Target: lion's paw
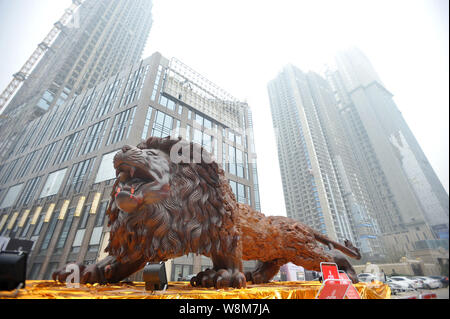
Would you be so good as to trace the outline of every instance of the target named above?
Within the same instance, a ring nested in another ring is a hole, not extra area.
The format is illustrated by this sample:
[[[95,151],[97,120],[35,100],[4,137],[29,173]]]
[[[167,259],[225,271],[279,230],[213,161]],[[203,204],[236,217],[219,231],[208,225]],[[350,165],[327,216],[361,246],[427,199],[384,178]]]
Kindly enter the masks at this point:
[[[74,278],[77,283],[86,284],[101,283],[105,283],[105,275],[103,272],[104,270],[96,266],[98,265],[92,264],[87,266],[80,264],[73,264],[79,268],[78,274],[78,278]],[[52,276],[53,280],[57,281],[62,282],[66,281],[67,277],[73,272],[72,267],[68,272],[66,267],[64,267],[54,272],[53,272]]]
[[[251,284],[260,284],[269,282],[270,281],[266,279],[264,275],[257,271],[252,271],[254,272],[247,272],[245,273],[247,282],[248,281],[253,283]]]
[[[245,275],[241,272],[237,271],[231,272],[225,269],[221,269],[217,271],[211,269],[207,269],[199,273],[194,277],[192,278],[190,282],[193,287],[202,287],[206,288],[215,287],[216,289],[220,289],[229,287],[238,288],[242,288],[246,286],[246,280]]]

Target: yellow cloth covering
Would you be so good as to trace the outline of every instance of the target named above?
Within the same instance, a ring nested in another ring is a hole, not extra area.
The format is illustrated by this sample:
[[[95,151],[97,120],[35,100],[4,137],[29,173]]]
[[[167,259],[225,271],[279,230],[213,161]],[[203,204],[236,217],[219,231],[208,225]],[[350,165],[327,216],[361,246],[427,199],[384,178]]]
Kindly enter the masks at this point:
[[[319,281],[303,282],[273,282],[265,284],[254,285],[248,284],[246,289],[223,289],[217,290],[213,288],[192,288],[188,282],[169,282],[168,288],[164,291],[154,291],[156,292],[145,291],[145,286],[143,282],[122,283],[114,285],[110,284],[106,285],[90,284],[82,285],[78,288],[69,288],[63,283],[58,283],[54,281],[36,281],[28,280],[25,286],[14,299],[314,299],[321,285]],[[391,294],[389,286],[379,282],[373,283],[359,283],[354,285],[363,299],[389,299]],[[5,296],[0,296],[0,299],[5,298]]]

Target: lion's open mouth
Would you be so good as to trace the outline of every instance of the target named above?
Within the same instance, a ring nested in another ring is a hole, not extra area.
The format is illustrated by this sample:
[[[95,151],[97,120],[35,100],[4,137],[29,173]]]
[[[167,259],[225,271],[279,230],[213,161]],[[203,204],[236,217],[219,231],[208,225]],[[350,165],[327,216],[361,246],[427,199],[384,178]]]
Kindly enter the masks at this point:
[[[120,180],[121,182],[125,182],[132,179],[138,179],[142,180],[146,182],[151,182],[155,181],[155,179],[150,172],[138,166],[133,165],[126,163],[122,163],[117,166],[116,171],[116,175]]]

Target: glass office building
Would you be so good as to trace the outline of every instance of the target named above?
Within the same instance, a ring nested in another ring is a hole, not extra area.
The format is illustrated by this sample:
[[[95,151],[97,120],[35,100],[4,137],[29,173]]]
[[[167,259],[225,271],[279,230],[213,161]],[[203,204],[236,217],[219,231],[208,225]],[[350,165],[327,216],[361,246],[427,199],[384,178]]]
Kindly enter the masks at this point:
[[[239,101],[176,59],[166,59],[158,52],[150,57],[124,69],[119,73],[67,100],[31,122],[22,135],[8,160],[3,162],[0,167],[0,235],[10,237],[34,240],[34,246],[28,262],[30,279],[47,279],[56,268],[71,262],[93,263],[102,258],[109,235],[105,214],[115,176],[112,160],[115,153],[125,144],[135,145],[150,136],[179,136],[199,144],[212,153],[223,167],[238,201],[260,209],[256,161],[254,150],[251,113],[247,104]],[[194,273],[211,265],[208,258],[190,255],[172,260],[171,280]]]

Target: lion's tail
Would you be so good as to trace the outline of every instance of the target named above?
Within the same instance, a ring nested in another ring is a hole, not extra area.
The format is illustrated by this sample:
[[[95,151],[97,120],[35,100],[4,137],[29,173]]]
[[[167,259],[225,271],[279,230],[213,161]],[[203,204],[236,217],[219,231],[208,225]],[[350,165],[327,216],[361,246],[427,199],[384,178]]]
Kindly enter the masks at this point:
[[[321,243],[325,245],[326,245],[332,249],[336,249],[342,252],[348,256],[354,258],[358,260],[361,259],[361,255],[359,249],[356,247],[354,247],[350,240],[345,240],[345,246],[339,243],[334,241],[323,235],[315,231],[314,230],[314,235],[316,240]]]

